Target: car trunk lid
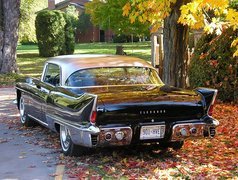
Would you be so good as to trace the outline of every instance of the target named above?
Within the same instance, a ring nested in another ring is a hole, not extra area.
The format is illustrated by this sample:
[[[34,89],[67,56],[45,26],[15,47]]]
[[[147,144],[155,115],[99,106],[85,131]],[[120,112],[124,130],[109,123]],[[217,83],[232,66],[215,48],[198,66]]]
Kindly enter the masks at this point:
[[[98,102],[97,107],[98,111],[97,120],[97,124],[102,125],[113,123],[124,124],[129,122],[132,123],[160,122],[163,121],[173,121],[195,119],[202,117],[203,113],[203,108],[201,102],[201,97],[194,92],[168,86],[142,85],[136,85],[132,86],[125,86],[97,87],[83,88],[79,91],[81,91],[98,95]]]

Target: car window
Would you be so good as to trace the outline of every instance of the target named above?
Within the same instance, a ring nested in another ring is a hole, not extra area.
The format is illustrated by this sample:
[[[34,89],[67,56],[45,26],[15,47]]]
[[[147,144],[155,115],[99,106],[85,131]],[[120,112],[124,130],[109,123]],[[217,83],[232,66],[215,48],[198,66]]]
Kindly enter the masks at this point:
[[[87,86],[94,86],[113,85],[118,85],[139,84],[162,84],[162,82],[159,77],[157,73],[154,69],[139,67],[127,67],[113,68],[108,67],[106,68],[98,68],[81,70],[77,71],[71,75],[70,76],[66,81],[66,86],[80,87]]]
[[[43,80],[43,81],[53,85],[56,86],[58,86],[60,83],[60,69],[58,65],[54,64],[48,64],[46,68],[45,74]]]

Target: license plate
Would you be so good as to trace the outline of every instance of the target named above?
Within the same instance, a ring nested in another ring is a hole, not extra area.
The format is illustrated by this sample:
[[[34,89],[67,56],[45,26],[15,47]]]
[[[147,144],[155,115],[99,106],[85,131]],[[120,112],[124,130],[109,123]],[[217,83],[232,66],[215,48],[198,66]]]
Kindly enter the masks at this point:
[[[164,138],[165,130],[165,125],[155,125],[151,126],[143,126],[141,127],[140,136],[140,140],[153,139],[157,139]]]

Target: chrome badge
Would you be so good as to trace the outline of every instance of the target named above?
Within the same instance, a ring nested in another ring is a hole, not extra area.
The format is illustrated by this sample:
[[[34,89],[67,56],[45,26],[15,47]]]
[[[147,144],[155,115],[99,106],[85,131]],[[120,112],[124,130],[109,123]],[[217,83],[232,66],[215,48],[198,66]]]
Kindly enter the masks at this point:
[[[138,112],[142,115],[153,114],[165,114],[166,112],[166,110],[164,109],[160,109],[162,110],[146,110]]]

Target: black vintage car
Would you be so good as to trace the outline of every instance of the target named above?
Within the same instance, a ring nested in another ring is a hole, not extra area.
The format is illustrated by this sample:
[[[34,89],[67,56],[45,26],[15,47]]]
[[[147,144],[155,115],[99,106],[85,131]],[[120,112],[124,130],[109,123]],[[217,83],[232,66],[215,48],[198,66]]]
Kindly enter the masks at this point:
[[[214,137],[215,133],[215,129],[219,122],[211,117],[214,102],[217,94],[217,90],[204,88],[199,88],[193,91],[184,90],[165,85],[160,79],[156,70],[150,64],[143,60],[133,57],[110,55],[67,55],[50,58],[45,64],[41,79],[27,78],[19,79],[16,84],[17,98],[17,102],[20,113],[20,119],[22,124],[26,126],[32,125],[33,121],[36,121],[52,130],[59,132],[62,150],[65,155],[80,155],[84,153],[86,149],[91,148],[113,146],[122,146],[147,143],[178,149],[182,147],[183,143],[186,138],[195,138]]]

